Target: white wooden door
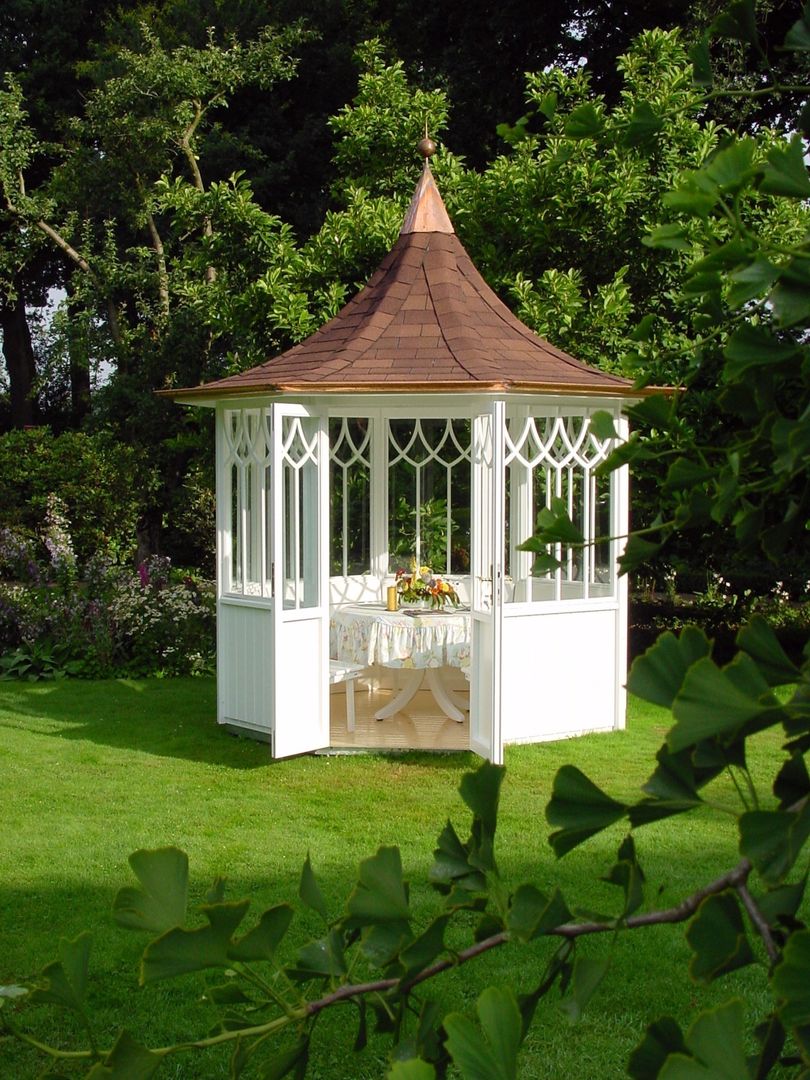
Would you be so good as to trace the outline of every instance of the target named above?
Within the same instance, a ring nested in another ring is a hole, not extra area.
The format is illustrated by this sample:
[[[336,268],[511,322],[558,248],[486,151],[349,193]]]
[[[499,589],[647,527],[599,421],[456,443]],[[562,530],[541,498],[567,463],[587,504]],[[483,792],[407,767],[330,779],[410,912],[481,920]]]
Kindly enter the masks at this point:
[[[499,400],[486,412],[472,418],[472,593],[471,597],[472,639],[470,728],[471,750],[499,765],[503,760],[501,721],[502,697],[502,662],[501,658],[504,591],[504,441],[505,405]]]
[[[271,415],[271,478],[270,521],[273,597],[272,687],[274,727],[272,745],[273,757],[281,758],[329,746],[328,651],[329,615],[328,565],[328,431],[325,418],[300,405],[273,404]]]

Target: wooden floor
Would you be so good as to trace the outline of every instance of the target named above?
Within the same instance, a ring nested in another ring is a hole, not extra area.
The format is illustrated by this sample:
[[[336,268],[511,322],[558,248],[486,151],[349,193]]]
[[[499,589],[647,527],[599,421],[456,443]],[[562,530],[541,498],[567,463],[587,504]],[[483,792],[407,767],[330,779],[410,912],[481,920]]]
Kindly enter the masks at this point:
[[[386,720],[378,721],[374,720],[374,712],[384,706],[395,695],[393,690],[377,689],[370,693],[363,681],[358,681],[355,690],[356,727],[352,734],[346,730],[345,697],[345,685],[332,686],[330,719],[331,745],[332,749],[393,749],[468,750],[470,745],[469,716],[465,713],[465,721],[459,723],[445,716],[438,707],[431,692],[420,689],[405,710]]]

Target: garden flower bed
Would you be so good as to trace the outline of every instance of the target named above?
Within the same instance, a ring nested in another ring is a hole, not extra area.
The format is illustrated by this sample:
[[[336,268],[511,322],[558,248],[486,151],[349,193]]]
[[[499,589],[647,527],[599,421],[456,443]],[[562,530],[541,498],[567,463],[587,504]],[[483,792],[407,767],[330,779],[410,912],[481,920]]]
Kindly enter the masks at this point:
[[[57,499],[51,500],[43,548],[21,530],[0,528],[0,678],[50,678],[64,676],[104,677],[127,674],[201,674],[213,671],[215,652],[215,585],[198,575],[174,569],[166,557],[153,556],[136,567],[101,551],[80,568],[74,553],[68,525]]]

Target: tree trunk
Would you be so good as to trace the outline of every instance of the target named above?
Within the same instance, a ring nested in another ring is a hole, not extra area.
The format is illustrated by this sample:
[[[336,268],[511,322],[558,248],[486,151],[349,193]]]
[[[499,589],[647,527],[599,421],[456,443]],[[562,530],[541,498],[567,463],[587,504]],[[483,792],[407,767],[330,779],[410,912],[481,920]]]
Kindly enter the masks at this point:
[[[159,554],[160,550],[160,538],[162,518],[162,513],[157,509],[152,507],[146,509],[137,523],[136,528],[137,543],[136,556],[136,565],[140,566],[149,556]]]
[[[91,397],[91,383],[88,357],[75,355],[71,348],[70,370],[71,415],[74,426],[80,427],[83,420],[90,413]]]
[[[16,301],[0,300],[0,326],[3,336],[3,351],[9,379],[11,406],[11,424],[13,428],[22,428],[35,422],[35,404],[33,390],[36,371],[34,353],[25,311],[25,305],[22,290],[18,287]]]
[[[68,301],[69,323],[67,341],[69,364],[69,377],[71,401],[71,419],[74,427],[80,427],[85,417],[89,414],[91,405],[91,386],[88,338],[86,330],[86,320],[83,310],[78,310],[72,280],[68,280],[66,287]]]

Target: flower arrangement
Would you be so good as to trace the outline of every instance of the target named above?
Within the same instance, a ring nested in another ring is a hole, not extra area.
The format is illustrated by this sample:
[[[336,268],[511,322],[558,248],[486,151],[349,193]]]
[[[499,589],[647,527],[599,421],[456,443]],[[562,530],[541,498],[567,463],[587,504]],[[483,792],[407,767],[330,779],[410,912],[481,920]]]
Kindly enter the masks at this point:
[[[396,574],[396,589],[401,602],[407,603],[426,602],[433,608],[440,609],[447,605],[457,606],[461,602],[455,589],[427,566],[418,567],[414,564],[409,572],[401,568]]]

